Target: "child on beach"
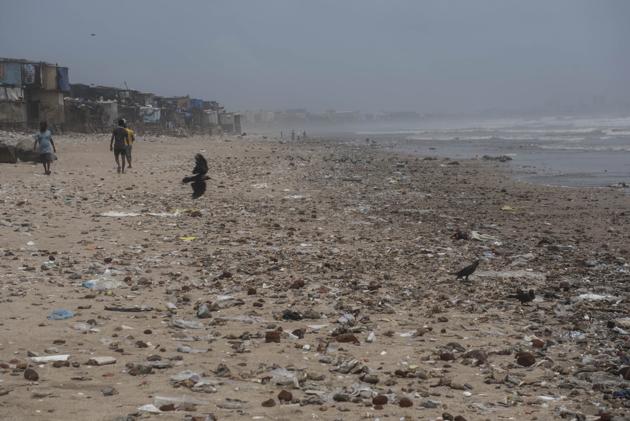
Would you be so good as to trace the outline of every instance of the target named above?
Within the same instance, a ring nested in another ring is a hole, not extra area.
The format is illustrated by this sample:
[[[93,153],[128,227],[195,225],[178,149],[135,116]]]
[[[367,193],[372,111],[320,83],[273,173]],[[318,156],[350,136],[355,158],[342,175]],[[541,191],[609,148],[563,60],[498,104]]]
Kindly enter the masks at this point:
[[[44,167],[46,176],[51,174],[50,167],[52,162],[55,158],[56,148],[50,131],[47,127],[47,122],[44,121],[40,123],[40,131],[34,136],[35,138],[34,151],[38,151],[40,155],[40,160]]]

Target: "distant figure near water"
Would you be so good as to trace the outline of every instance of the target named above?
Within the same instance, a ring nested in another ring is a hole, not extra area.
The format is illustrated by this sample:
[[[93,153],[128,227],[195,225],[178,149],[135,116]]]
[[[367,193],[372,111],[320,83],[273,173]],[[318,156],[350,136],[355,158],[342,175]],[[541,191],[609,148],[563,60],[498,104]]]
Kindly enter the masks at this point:
[[[117,165],[117,173],[124,173],[125,171],[127,152],[127,147],[128,139],[129,135],[126,129],[124,120],[120,119],[118,122],[118,126],[113,130],[110,142],[110,151],[114,152],[115,161]],[[119,158],[119,156],[122,160],[122,168]]]
[[[47,126],[47,122],[40,122],[40,131],[35,136],[34,151],[38,151],[40,155],[40,161],[42,162],[46,176],[51,174],[50,168],[52,161],[56,159],[56,148],[50,131]]]

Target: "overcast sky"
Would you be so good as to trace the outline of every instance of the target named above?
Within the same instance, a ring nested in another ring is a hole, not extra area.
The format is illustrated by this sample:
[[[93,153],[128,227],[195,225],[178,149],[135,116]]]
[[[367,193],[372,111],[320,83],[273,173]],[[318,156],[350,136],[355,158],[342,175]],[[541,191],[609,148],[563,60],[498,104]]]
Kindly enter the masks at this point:
[[[630,97],[630,0],[583,0],[263,0],[113,0],[103,1],[81,0],[0,0],[0,56],[50,61],[70,67],[71,81],[122,87],[125,80],[130,88],[166,95],[189,94],[194,97],[217,100],[233,109],[276,109],[306,107],[310,109],[364,110],[471,111],[494,107],[524,107],[551,102],[568,102],[597,95]]]

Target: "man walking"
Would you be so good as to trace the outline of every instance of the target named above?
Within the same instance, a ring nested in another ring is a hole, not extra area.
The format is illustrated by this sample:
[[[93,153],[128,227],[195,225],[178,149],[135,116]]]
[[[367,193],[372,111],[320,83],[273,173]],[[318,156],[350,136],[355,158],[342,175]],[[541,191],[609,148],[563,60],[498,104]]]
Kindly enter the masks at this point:
[[[126,156],[128,163],[128,168],[132,169],[132,149],[133,143],[135,140],[135,132],[130,128],[129,128],[127,123],[125,119],[123,119],[128,136],[128,138],[126,144]]]
[[[124,120],[120,119],[118,122],[118,126],[113,130],[110,142],[110,151],[113,150],[115,159],[117,166],[117,173],[124,173],[125,170],[127,151],[126,151],[128,140],[129,135],[126,129]],[[122,160],[122,169],[119,159],[120,156]]]

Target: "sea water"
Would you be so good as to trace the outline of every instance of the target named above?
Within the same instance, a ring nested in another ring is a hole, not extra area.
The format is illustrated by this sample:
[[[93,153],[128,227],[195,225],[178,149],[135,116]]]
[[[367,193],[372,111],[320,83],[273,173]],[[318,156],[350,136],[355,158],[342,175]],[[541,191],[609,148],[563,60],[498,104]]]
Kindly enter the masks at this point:
[[[552,117],[532,119],[454,120],[426,121],[407,127],[389,127],[354,131],[352,135],[354,141],[364,143],[368,138],[370,143],[399,152],[456,159],[480,158],[486,155],[492,156],[507,155],[513,159],[509,163],[517,178],[532,182],[551,185],[599,187],[626,184],[630,186],[630,117],[596,117],[592,118]]]

